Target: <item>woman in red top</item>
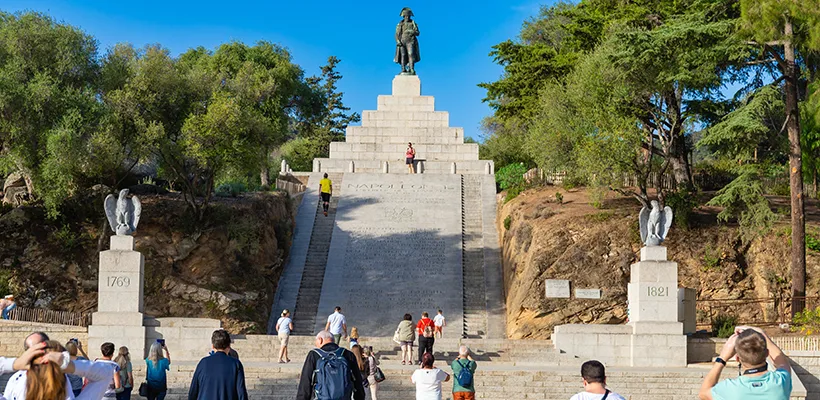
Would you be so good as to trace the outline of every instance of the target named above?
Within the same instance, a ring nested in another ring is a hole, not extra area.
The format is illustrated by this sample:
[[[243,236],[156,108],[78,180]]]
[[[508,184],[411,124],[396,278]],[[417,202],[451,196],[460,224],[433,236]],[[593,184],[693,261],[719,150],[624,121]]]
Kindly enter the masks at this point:
[[[418,364],[421,364],[422,358],[425,352],[433,353],[433,346],[435,341],[434,334],[434,322],[429,316],[427,312],[423,312],[422,317],[417,324],[418,340],[419,347],[418,352]]]
[[[412,143],[408,143],[408,147],[406,151],[406,163],[408,167],[409,173],[414,174],[415,174],[414,160],[415,156],[416,153],[414,148],[412,147]]]

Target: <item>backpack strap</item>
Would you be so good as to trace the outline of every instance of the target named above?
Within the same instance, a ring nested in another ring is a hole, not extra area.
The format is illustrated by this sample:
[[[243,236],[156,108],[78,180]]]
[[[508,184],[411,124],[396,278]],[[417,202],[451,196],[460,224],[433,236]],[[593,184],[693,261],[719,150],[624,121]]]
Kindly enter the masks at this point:
[[[604,395],[601,399],[602,400],[606,400],[606,399],[608,396],[610,392],[609,388],[608,390],[607,388]]]

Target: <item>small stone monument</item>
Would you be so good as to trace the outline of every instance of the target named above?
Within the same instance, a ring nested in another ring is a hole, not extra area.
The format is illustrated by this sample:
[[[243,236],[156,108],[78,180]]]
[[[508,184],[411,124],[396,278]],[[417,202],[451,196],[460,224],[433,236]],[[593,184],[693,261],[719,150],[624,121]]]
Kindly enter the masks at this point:
[[[660,245],[667,236],[672,220],[672,210],[668,207],[661,209],[657,201],[651,201],[651,211],[646,206],[641,210],[639,219],[641,238],[645,245],[640,251],[640,261],[631,265],[631,277],[628,286],[628,299],[629,321],[626,325],[562,325],[555,328],[553,338],[557,348],[568,353],[585,358],[595,358],[610,365],[645,367],[686,367],[687,339],[683,332],[683,325],[678,319],[678,297],[677,262],[667,261],[667,248]]]
[[[128,198],[128,190],[124,189],[119,194],[118,200],[112,194],[105,199],[105,211],[112,229],[117,234],[110,237],[110,249],[100,253],[100,259],[98,281],[98,309],[92,316],[92,323],[88,328],[89,344],[89,352],[93,358],[100,355],[100,345],[105,342],[113,342],[117,346],[127,346],[134,357],[140,358],[144,356],[146,330],[143,323],[144,258],[142,254],[134,250],[134,238],[130,235],[137,227],[141,213],[141,203],[136,196]]]

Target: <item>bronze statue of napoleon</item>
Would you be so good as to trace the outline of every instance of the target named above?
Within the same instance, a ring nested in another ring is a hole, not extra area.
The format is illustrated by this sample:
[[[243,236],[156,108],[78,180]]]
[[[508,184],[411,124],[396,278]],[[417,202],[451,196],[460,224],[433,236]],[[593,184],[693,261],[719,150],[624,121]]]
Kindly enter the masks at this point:
[[[413,12],[409,7],[404,7],[400,14],[403,20],[398,23],[395,36],[396,42],[396,49],[394,62],[400,64],[402,69],[401,73],[405,74],[416,75],[414,64],[420,61],[420,56],[418,40],[419,30],[416,22],[412,20]]]

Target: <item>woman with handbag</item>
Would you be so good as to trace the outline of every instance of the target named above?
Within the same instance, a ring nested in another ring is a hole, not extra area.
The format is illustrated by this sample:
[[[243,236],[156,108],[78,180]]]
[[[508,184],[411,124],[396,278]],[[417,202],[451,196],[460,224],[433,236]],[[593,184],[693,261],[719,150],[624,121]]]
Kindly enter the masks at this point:
[[[168,348],[158,340],[158,341],[152,344],[150,348],[148,358],[146,358],[146,397],[150,400],[164,400],[167,392],[167,380],[166,371],[168,371],[171,362]],[[165,357],[163,357],[163,351],[164,349]],[[139,392],[143,392],[142,387]]]
[[[401,347],[402,355],[402,365],[408,364],[412,366],[413,362],[412,356],[413,344],[415,341],[415,328],[412,321],[412,316],[409,314],[405,314],[403,319],[398,326],[394,336],[398,341]]]
[[[364,354],[368,368],[367,382],[368,380],[371,396],[371,400],[378,400],[377,395],[379,383],[385,380],[384,374],[378,366],[379,363],[375,356],[372,346],[364,346]]]

